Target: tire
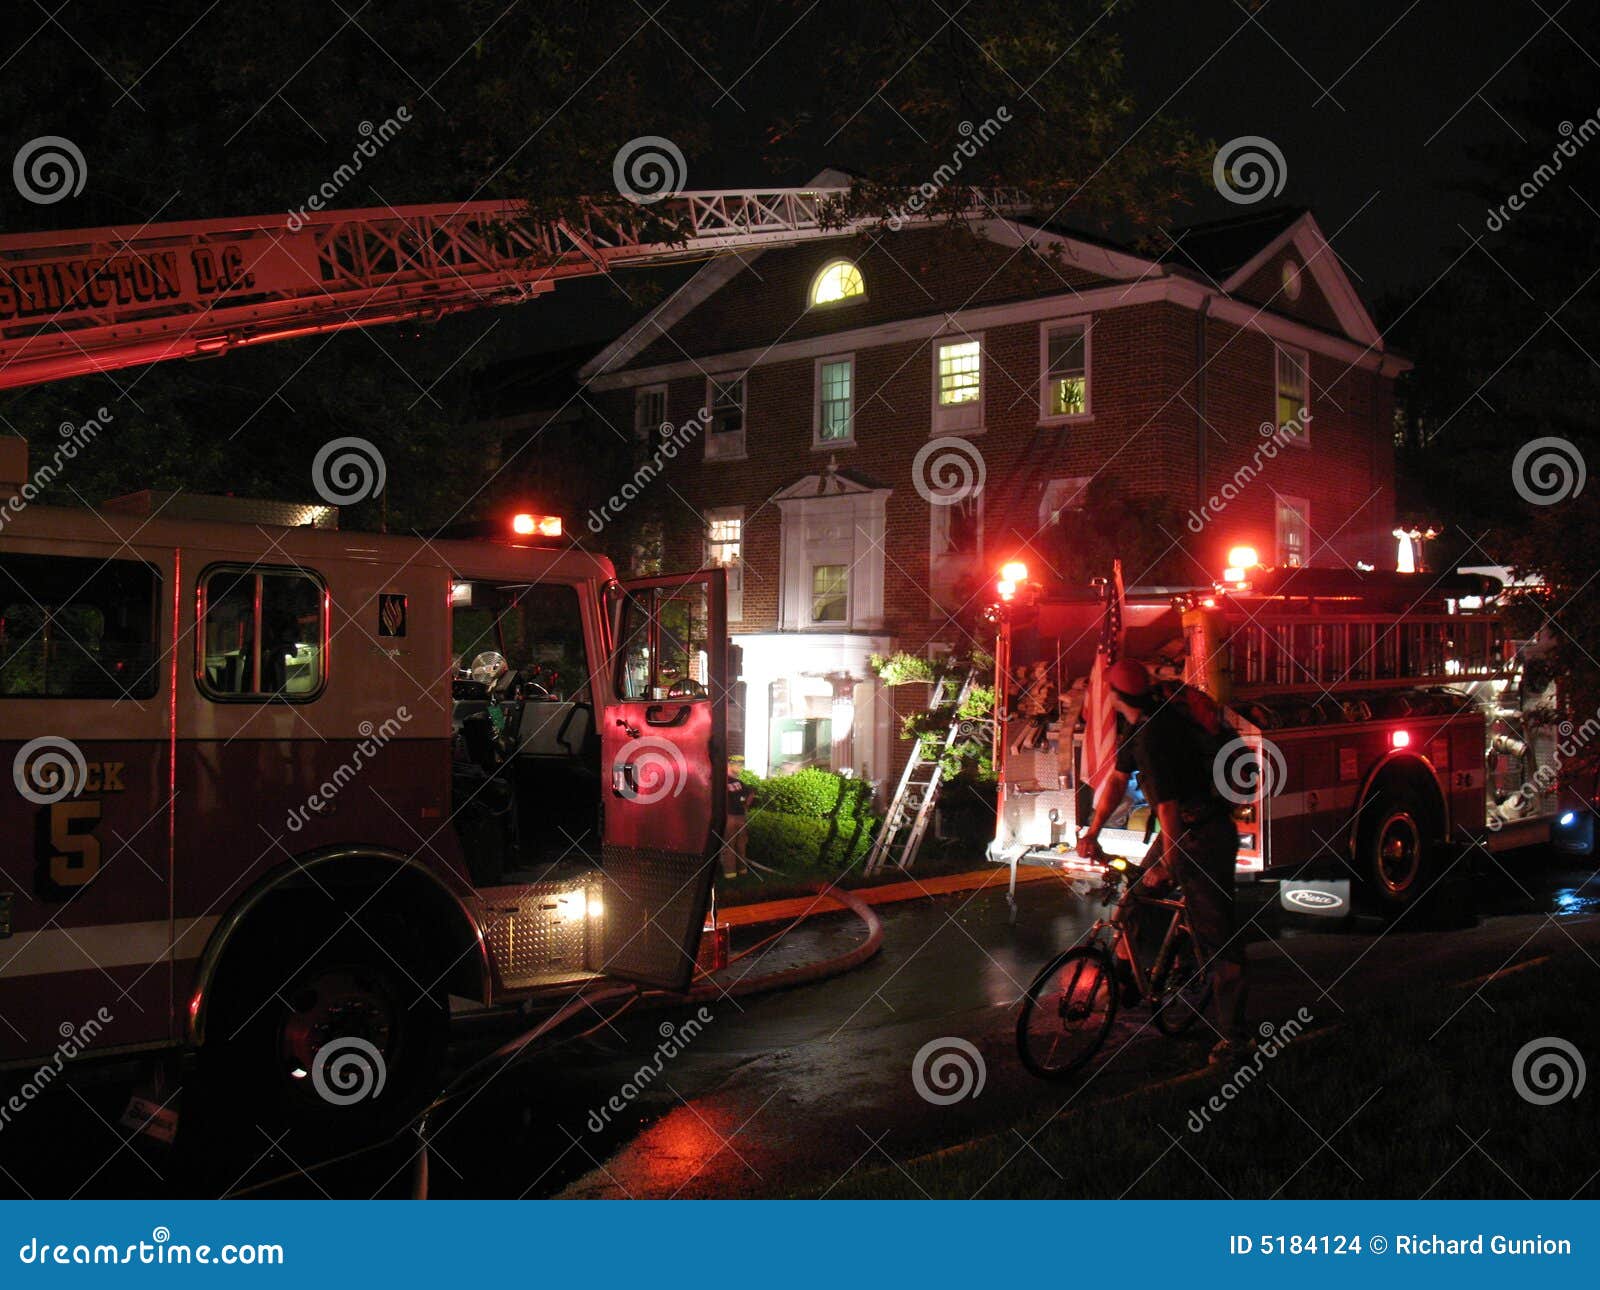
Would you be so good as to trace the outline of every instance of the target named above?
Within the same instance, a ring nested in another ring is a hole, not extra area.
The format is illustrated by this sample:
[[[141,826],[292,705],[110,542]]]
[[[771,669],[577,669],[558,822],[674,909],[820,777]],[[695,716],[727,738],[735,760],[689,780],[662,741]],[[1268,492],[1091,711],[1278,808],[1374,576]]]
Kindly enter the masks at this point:
[[[1025,996],[1017,1024],[1017,1047],[1022,1064],[1032,1075],[1051,1080],[1065,1079],[1086,1064],[1101,1047],[1115,1020],[1119,995],[1109,954],[1102,946],[1092,945],[1070,949],[1052,961],[1037,975]]]
[[[1210,1004],[1214,990],[1214,982],[1210,973],[1204,970],[1198,959],[1192,935],[1186,932],[1175,944],[1173,955],[1160,988],[1154,1016],[1158,1029],[1167,1036],[1179,1036],[1190,1030],[1201,1018]]]
[[[1420,793],[1410,787],[1396,786],[1380,790],[1364,807],[1358,832],[1357,863],[1366,889],[1383,909],[1393,912],[1409,907],[1427,890],[1433,878],[1429,857],[1435,842],[1434,811]]]
[[[392,917],[356,915],[362,924],[331,933],[329,921],[321,918],[295,936],[253,937],[233,952],[235,970],[220,978],[200,1062],[202,1119],[208,1131],[254,1146],[257,1157],[267,1145],[254,1126],[281,1143],[286,1155],[302,1166],[382,1141],[403,1128],[438,1093],[448,1043],[449,1015],[444,989],[431,984],[437,974],[403,923]]]

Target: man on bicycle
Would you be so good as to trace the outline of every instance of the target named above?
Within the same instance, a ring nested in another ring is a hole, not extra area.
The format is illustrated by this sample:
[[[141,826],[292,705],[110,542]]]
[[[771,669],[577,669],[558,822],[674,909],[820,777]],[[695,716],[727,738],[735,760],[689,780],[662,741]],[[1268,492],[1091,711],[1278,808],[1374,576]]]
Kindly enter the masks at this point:
[[[1090,825],[1078,842],[1078,854],[1092,858],[1098,834],[1123,798],[1131,772],[1138,770],[1141,789],[1157,813],[1163,853],[1142,880],[1150,884],[1169,874],[1181,887],[1198,954],[1214,975],[1220,1038],[1210,1055],[1212,1064],[1235,1064],[1247,1056],[1251,1042],[1245,1016],[1247,986],[1245,948],[1235,933],[1234,880],[1238,838],[1229,805],[1215,789],[1212,753],[1203,730],[1175,703],[1154,703],[1150,673],[1141,663],[1124,659],[1111,666],[1107,674],[1113,705],[1127,730],[1119,741],[1116,765],[1103,788]]]

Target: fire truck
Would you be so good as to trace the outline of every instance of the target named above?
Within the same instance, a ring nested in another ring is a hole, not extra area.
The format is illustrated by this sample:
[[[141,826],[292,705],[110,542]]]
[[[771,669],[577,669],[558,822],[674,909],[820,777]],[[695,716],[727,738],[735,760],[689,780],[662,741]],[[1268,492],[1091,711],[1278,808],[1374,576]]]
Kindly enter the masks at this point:
[[[99,1055],[186,1052],[252,1114],[360,1140],[427,1098],[444,1053],[449,995],[492,1004],[561,996],[605,977],[680,991],[694,972],[723,816],[726,631],[721,570],[623,583],[608,561],[565,542],[557,517],[508,515],[495,540],[434,540],[338,531],[335,508],[142,493],[90,511],[39,506],[20,440],[0,440],[0,745],[16,791],[0,795],[0,1071],[55,1070]],[[160,361],[219,357],[241,347],[530,301],[575,278],[848,235],[877,227],[877,215],[855,210],[847,176],[827,171],[806,188],[672,192],[644,209],[617,198],[576,200],[561,217],[537,216],[519,202],[480,201],[0,234],[0,391]],[[329,1068],[353,1047],[373,1066],[376,1093],[358,1100],[328,1086]],[[1017,191],[965,189],[965,216],[993,220],[1026,206]]]
[[[28,506],[10,515],[0,542],[0,759],[13,779],[0,799],[0,1067],[41,1067],[75,1029],[92,1036],[95,1056],[193,1049],[255,1116],[311,1125],[338,1111],[345,1133],[431,1096],[444,1050],[451,995],[491,1005],[572,993],[601,977],[681,991],[691,980],[711,889],[723,809],[725,627],[721,570],[621,582],[608,561],[563,542],[556,517],[511,515],[499,540],[434,540],[339,531],[333,508],[142,493],[90,510]],[[354,1045],[378,1065],[379,1095],[351,1108],[327,1099],[327,1062]],[[27,477],[17,439],[3,456],[12,488]]]
[[[1446,843],[1501,851],[1548,841],[1567,851],[1589,855],[1594,843],[1594,815],[1558,774],[1574,731],[1556,718],[1555,678],[1541,662],[1539,642],[1512,638],[1505,613],[1511,589],[1488,572],[1414,573],[1315,568],[1260,569],[1251,554],[1237,558],[1222,582],[1203,587],[1131,588],[1121,606],[1124,655],[1145,662],[1159,681],[1198,687],[1222,705],[1229,727],[1213,768],[1216,790],[1232,804],[1239,837],[1238,879],[1278,879],[1283,907],[1307,914],[1342,915],[1358,900],[1393,914],[1423,897],[1442,876]],[[1010,866],[1013,892],[1019,864],[1074,869],[1076,837],[1094,807],[1083,754],[1090,676],[1111,589],[1048,594],[1010,565],[998,608],[996,760],[999,806],[990,860]],[[1107,854],[1139,860],[1149,847],[1154,816],[1135,779],[1099,839]],[[1051,702],[1017,702],[1029,687]]]

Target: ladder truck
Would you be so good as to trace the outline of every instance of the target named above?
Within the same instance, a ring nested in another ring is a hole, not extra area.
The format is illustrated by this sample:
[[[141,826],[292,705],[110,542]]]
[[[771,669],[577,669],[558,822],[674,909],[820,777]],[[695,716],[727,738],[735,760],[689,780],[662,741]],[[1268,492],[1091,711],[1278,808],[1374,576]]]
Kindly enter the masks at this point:
[[[1591,854],[1595,815],[1561,773],[1563,760],[1600,732],[1600,720],[1580,730],[1559,714],[1554,678],[1540,660],[1539,642],[1513,638],[1505,610],[1516,589],[1482,573],[1393,573],[1339,569],[1234,567],[1225,582],[1199,587],[1129,589],[1122,607],[1125,655],[1147,663],[1158,680],[1199,687],[1222,705],[1233,736],[1217,755],[1213,782],[1232,806],[1239,837],[1238,880],[1277,879],[1284,908],[1304,913],[1341,916],[1360,898],[1392,914],[1414,903],[1441,879],[1447,843],[1500,851],[1547,842],[1574,854]],[[1093,811],[1093,791],[1084,774],[1084,729],[1091,671],[1109,589],[1051,592],[1034,585],[1017,587],[997,619],[1000,694],[996,704],[997,828],[988,859],[1011,868],[1012,889],[1019,864],[1075,869],[1075,839]],[[1109,854],[1140,861],[1150,844],[1153,815],[1134,779],[1099,840]],[[1025,731],[1011,701],[1017,672],[1042,664],[1059,698],[1048,717]]]
[[[255,1116],[294,1125],[320,1142],[366,1138],[405,1119],[436,1090],[450,995],[493,1006],[559,998],[608,979],[681,992],[695,973],[725,815],[727,644],[721,569],[625,582],[605,558],[579,550],[537,506],[494,522],[489,542],[340,533],[333,506],[142,493],[91,509],[38,505],[24,441],[0,438],[0,760],[11,773],[0,812],[0,1067],[31,1089],[38,1074],[118,1055],[200,1068]],[[0,235],[0,389],[533,299],[571,278],[849,235],[877,222],[848,216],[848,188],[685,191],[642,212],[586,201],[564,218],[535,217],[515,202],[476,202]],[[367,1064],[369,1096],[329,1096],[328,1083],[353,1055]],[[1018,193],[968,190],[970,215],[989,219],[1020,206]]]

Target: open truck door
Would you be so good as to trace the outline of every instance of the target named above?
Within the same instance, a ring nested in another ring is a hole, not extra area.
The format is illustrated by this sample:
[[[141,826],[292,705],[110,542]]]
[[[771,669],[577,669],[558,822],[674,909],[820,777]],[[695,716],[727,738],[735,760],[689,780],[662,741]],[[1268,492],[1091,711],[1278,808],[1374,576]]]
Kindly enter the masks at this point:
[[[608,702],[602,718],[603,878],[604,917],[593,969],[609,976],[675,991],[690,985],[710,895],[725,816],[727,659],[724,570],[712,569],[692,574],[644,578],[618,584],[610,607],[612,651]]]

